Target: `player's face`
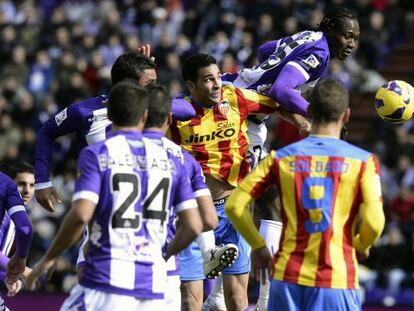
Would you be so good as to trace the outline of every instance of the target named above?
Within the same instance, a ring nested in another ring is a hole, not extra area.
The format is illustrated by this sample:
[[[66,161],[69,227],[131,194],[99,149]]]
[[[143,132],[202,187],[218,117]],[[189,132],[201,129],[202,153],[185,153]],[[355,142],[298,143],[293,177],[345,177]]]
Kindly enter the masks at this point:
[[[332,57],[336,57],[344,61],[352,52],[355,48],[358,42],[360,34],[360,30],[358,20],[346,19],[344,26],[341,30],[333,31],[330,37],[332,42],[331,55]]]
[[[20,193],[23,199],[24,203],[24,206],[28,204],[32,198],[34,194],[34,186],[35,182],[34,175],[30,173],[20,173],[16,175],[15,179],[14,179],[17,185],[19,193]]]
[[[220,101],[221,97],[221,93],[222,83],[220,71],[216,64],[212,64],[207,67],[202,68],[198,70],[198,77],[196,83],[191,82],[189,88],[192,96],[201,104],[208,106],[216,104]]]
[[[148,85],[157,81],[157,75],[155,69],[145,69],[141,77],[138,81],[138,83],[139,85],[144,87]]]

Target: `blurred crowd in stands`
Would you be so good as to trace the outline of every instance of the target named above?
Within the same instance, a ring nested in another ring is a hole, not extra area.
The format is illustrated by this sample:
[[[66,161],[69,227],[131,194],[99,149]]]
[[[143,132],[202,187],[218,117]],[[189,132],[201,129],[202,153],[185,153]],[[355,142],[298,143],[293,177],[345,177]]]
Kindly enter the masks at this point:
[[[0,169],[6,172],[12,163],[23,160],[33,164],[37,130],[50,116],[72,103],[90,96],[107,93],[110,87],[110,68],[116,58],[125,51],[136,50],[141,44],[150,43],[156,60],[159,82],[167,85],[172,95],[182,91],[181,62],[186,56],[198,51],[206,52],[216,57],[220,64],[222,72],[234,72],[244,67],[252,66],[256,61],[255,49],[262,43],[306,29],[316,30],[326,8],[335,5],[346,5],[358,10],[361,29],[360,45],[356,54],[343,63],[332,60],[327,76],[340,80],[351,92],[372,93],[385,81],[380,72],[387,63],[387,58],[394,49],[408,40],[414,24],[414,2],[407,0],[325,0],[118,0],[42,0],[36,1],[14,0],[0,0]],[[377,152],[382,161],[384,202],[389,225],[361,273],[362,284],[367,291],[377,287],[387,288],[391,296],[405,286],[414,286],[414,145],[414,121],[399,126],[380,125],[372,138],[371,150]],[[54,175],[52,179],[64,202],[55,213],[49,214],[31,201],[30,211],[36,235],[29,264],[35,262],[42,254],[55,234],[62,216],[69,209],[76,172],[76,160],[79,150],[72,137],[61,137],[56,144],[52,159]],[[72,264],[77,253],[74,249],[57,267],[58,272],[49,290],[68,290],[76,277]],[[278,141],[289,142],[290,138],[286,136]],[[283,137],[282,132],[273,135]],[[278,145],[270,141],[271,146]]]

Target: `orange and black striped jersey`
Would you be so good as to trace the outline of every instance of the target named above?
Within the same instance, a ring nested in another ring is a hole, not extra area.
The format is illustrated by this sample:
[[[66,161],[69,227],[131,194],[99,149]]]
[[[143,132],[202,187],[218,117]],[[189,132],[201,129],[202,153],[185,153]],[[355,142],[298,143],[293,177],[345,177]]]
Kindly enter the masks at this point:
[[[197,116],[187,121],[174,121],[170,128],[171,138],[192,154],[201,165],[203,170],[204,174],[208,174],[228,182],[231,186],[237,186],[240,181],[250,172],[250,167],[246,159],[249,144],[249,140],[246,133],[247,129],[247,115],[252,114],[264,113],[268,114],[274,112],[277,108],[277,104],[268,97],[259,94],[253,91],[237,88],[230,84],[222,87],[222,98],[220,103],[211,108],[202,108],[193,101],[191,103],[196,111]],[[220,105],[228,105],[229,109],[227,114],[220,113],[219,108]]]
[[[271,153],[238,187],[253,198],[257,198],[272,184],[277,185],[280,201],[283,226],[279,249],[274,258],[274,279],[306,286],[343,289],[350,288],[358,288],[358,272],[355,248],[363,251],[369,248],[382,232],[384,221],[380,180],[380,167],[374,155],[341,140],[329,137],[311,136],[301,141]],[[373,225],[364,234],[365,246],[358,246],[356,226],[359,214],[361,218],[361,227],[368,219]]]

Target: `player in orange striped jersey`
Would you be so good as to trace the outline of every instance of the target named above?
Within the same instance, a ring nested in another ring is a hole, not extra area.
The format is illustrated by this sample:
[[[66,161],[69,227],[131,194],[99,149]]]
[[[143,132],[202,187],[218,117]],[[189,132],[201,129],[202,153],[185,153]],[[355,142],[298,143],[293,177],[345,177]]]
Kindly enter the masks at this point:
[[[183,77],[191,95],[189,99],[198,116],[187,121],[174,121],[170,128],[171,135],[174,141],[179,144],[192,154],[201,165],[215,204],[219,218],[219,225],[215,231],[216,243],[221,244],[233,243],[238,246],[240,255],[232,266],[223,270],[224,293],[226,304],[228,310],[244,310],[247,306],[247,291],[248,273],[250,269],[249,254],[250,250],[246,242],[232,227],[224,213],[224,203],[233,189],[250,171],[250,166],[246,158],[249,145],[249,140],[246,133],[247,127],[247,118],[248,114],[264,113],[268,114],[279,110],[279,105],[269,98],[252,91],[236,88],[230,84],[222,86],[219,69],[214,58],[204,54],[197,54],[188,58],[183,65]],[[203,293],[198,288],[203,285],[196,276],[197,261],[181,257],[180,265],[183,296],[182,300],[184,305],[189,304],[188,297],[198,296]],[[299,116],[296,120],[298,125],[305,123],[303,118]],[[189,254],[190,258],[197,255]],[[188,268],[186,262],[191,263]]]
[[[235,228],[243,235],[252,247],[252,268],[254,273],[265,267],[274,271],[270,289],[268,310],[361,310],[360,294],[358,288],[357,256],[364,257],[368,256],[370,248],[382,232],[384,224],[380,179],[380,167],[374,155],[339,139],[342,126],[349,119],[348,96],[346,90],[337,82],[328,80],[319,83],[313,91],[311,98],[310,110],[313,121],[311,135],[306,139],[271,153],[233,192],[226,205],[226,211]],[[274,258],[273,262],[264,241],[255,227],[248,211],[248,205],[252,198],[258,198],[272,183],[277,186],[280,197],[283,227],[280,247]],[[361,221],[359,228],[355,228],[359,217]]]

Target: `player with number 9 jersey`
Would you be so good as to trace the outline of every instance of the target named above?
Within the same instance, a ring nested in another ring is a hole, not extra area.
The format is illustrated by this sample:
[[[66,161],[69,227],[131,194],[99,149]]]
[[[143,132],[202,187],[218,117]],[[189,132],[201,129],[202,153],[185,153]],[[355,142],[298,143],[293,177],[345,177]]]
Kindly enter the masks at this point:
[[[353,227],[356,221],[360,204],[377,202],[381,206],[380,168],[375,156],[344,141],[329,137],[311,136],[301,141],[271,153],[258,167],[254,173],[239,185],[254,198],[259,198],[269,183],[276,183],[280,197],[283,227],[280,248],[275,256],[274,279],[306,286],[343,289],[358,289],[357,263],[353,249]]]
[[[167,233],[168,215],[173,212],[172,205],[178,213],[188,208],[196,208],[188,177],[181,163],[161,148],[146,139],[142,140],[141,134],[136,132],[126,132],[114,136],[106,141],[85,148],[80,155],[79,166],[81,174],[76,183],[73,200],[84,198],[98,203],[95,214],[90,225],[90,239],[87,251],[85,267],[80,284],[86,287],[146,299],[162,299],[165,290],[166,268],[161,249],[166,240]]]

